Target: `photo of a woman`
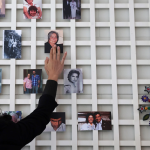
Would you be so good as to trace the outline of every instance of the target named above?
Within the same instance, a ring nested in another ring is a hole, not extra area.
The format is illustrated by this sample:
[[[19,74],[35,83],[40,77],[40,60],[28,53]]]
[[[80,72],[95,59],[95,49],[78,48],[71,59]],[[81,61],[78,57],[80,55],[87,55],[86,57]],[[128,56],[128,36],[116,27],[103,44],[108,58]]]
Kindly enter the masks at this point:
[[[82,125],[81,130],[95,130],[94,118],[93,113],[88,113],[86,116],[86,123]]]
[[[58,31],[60,30],[56,31],[58,30],[54,31],[50,31],[48,34],[47,42],[45,44],[45,53],[50,53],[51,48],[55,45],[58,47],[59,45],[60,49],[60,52],[63,53],[63,31]]]
[[[75,19],[76,17],[76,9],[77,11],[76,2],[73,0],[70,2],[71,12],[72,19]]]
[[[65,69],[64,72],[64,92],[65,94],[72,93],[83,93],[83,83],[82,79],[83,81],[82,73],[80,69],[71,69],[73,70],[69,69]]]

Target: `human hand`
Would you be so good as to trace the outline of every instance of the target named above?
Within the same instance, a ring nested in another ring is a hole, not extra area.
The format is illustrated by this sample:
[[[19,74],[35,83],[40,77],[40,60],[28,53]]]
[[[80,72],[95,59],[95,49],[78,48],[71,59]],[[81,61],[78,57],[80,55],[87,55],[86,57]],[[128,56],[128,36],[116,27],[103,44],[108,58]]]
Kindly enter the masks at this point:
[[[46,57],[45,62],[45,69],[48,76],[48,80],[53,80],[57,81],[59,76],[63,70],[64,66],[64,62],[67,55],[67,52],[65,52],[61,61],[60,60],[60,47],[57,47],[57,57],[56,54],[56,45],[55,45],[51,48],[50,53],[50,58]]]

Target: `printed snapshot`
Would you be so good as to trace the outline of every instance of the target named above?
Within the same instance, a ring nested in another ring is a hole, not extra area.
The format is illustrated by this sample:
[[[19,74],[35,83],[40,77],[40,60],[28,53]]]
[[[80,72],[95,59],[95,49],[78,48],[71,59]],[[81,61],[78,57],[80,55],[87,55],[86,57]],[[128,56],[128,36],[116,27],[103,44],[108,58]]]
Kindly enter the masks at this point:
[[[48,125],[47,125],[45,130],[43,131],[46,132],[54,131],[58,132],[62,132],[66,131],[65,116],[65,112],[53,112],[50,118],[50,121]]]
[[[24,19],[42,19],[42,0],[23,0],[23,13]]]
[[[24,69],[23,72],[23,80],[24,78],[23,83],[23,88],[24,94],[37,93],[42,93],[42,69]]]
[[[0,69],[0,92],[1,94],[2,84],[2,69]]]
[[[78,112],[78,128],[79,132],[81,130],[112,130],[111,123],[111,112],[106,112],[100,111],[96,112],[92,111],[93,112]]]
[[[64,92],[65,94],[72,93],[83,93],[83,82],[82,69],[64,69]]]
[[[0,18],[3,17],[1,18],[5,17],[5,0],[0,0]]]
[[[45,33],[45,53],[50,53],[51,48],[55,45],[58,47],[59,45],[60,49],[60,52],[63,53],[63,30],[46,30]]]
[[[22,31],[20,30],[3,30],[3,57],[4,59],[8,59],[12,58],[19,59],[21,58],[21,35]]]
[[[81,0],[63,0],[63,19],[81,19]]]
[[[22,112],[20,111],[2,111],[2,115],[8,115],[12,118],[9,119],[11,120],[15,123],[16,123],[22,119]]]

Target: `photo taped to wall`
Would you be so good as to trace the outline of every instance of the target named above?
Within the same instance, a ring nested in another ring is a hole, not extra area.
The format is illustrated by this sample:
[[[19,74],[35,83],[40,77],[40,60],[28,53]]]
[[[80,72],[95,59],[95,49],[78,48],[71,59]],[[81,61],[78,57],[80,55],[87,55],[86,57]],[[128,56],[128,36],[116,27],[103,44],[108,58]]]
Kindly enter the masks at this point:
[[[42,19],[42,0],[23,0],[23,13],[24,19]]]
[[[56,132],[54,131],[58,132],[62,132],[66,131],[65,115],[65,112],[53,112],[51,115],[49,124],[47,125],[45,130],[43,131],[45,132],[49,132],[53,131]]]
[[[19,59],[21,58],[21,35],[22,31],[20,30],[3,30],[3,57],[4,59],[8,59],[12,58]]]
[[[83,93],[83,82],[82,69],[64,69],[64,92],[65,94],[78,93]]]
[[[45,53],[50,53],[51,48],[55,45],[58,47],[59,45],[60,49],[60,53],[63,53],[63,30],[46,30],[45,33]]]
[[[79,132],[81,130],[112,130],[111,123],[111,112],[99,111],[93,111],[91,112],[78,112],[78,128]]]
[[[24,69],[23,72],[23,88],[24,94],[37,93],[35,94],[39,93],[42,93],[42,79],[43,81],[42,74],[42,69]]]

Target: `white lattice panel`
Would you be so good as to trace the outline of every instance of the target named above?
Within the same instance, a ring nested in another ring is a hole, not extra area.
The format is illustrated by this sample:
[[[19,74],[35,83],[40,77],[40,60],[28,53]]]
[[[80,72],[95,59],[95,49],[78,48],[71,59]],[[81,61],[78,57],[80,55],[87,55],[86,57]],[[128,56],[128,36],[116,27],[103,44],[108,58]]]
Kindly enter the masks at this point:
[[[43,16],[41,20],[24,20],[22,15],[23,11],[23,5],[22,0],[6,0],[6,17],[0,20],[0,68],[2,68],[2,92],[0,95],[0,107],[4,110],[20,110],[24,112],[24,117],[35,109],[40,95],[30,94],[32,95],[24,95],[22,88],[23,69],[43,69],[43,83],[45,86],[47,76],[44,70],[44,58],[49,55],[44,53],[44,30],[48,30],[52,29],[63,30],[64,34],[64,51],[69,52],[65,64],[65,69],[74,68],[83,68],[83,74],[84,93],[80,94],[64,95],[63,90],[63,73],[58,81],[57,100],[59,105],[55,111],[60,112],[66,112],[66,132],[62,133],[43,133],[22,149],[25,150],[150,150],[150,139],[148,121],[144,122],[142,120],[144,113],[140,115],[137,109],[139,105],[144,103],[139,99],[144,93],[144,85],[150,85],[150,0],[81,0],[82,15],[80,20],[62,20],[62,0],[43,0]],[[112,115],[112,131],[92,131],[82,132],[77,131],[77,111],[111,111]],[[3,31],[8,29],[17,30],[22,30],[22,59],[18,60],[3,60],[2,55]]]

